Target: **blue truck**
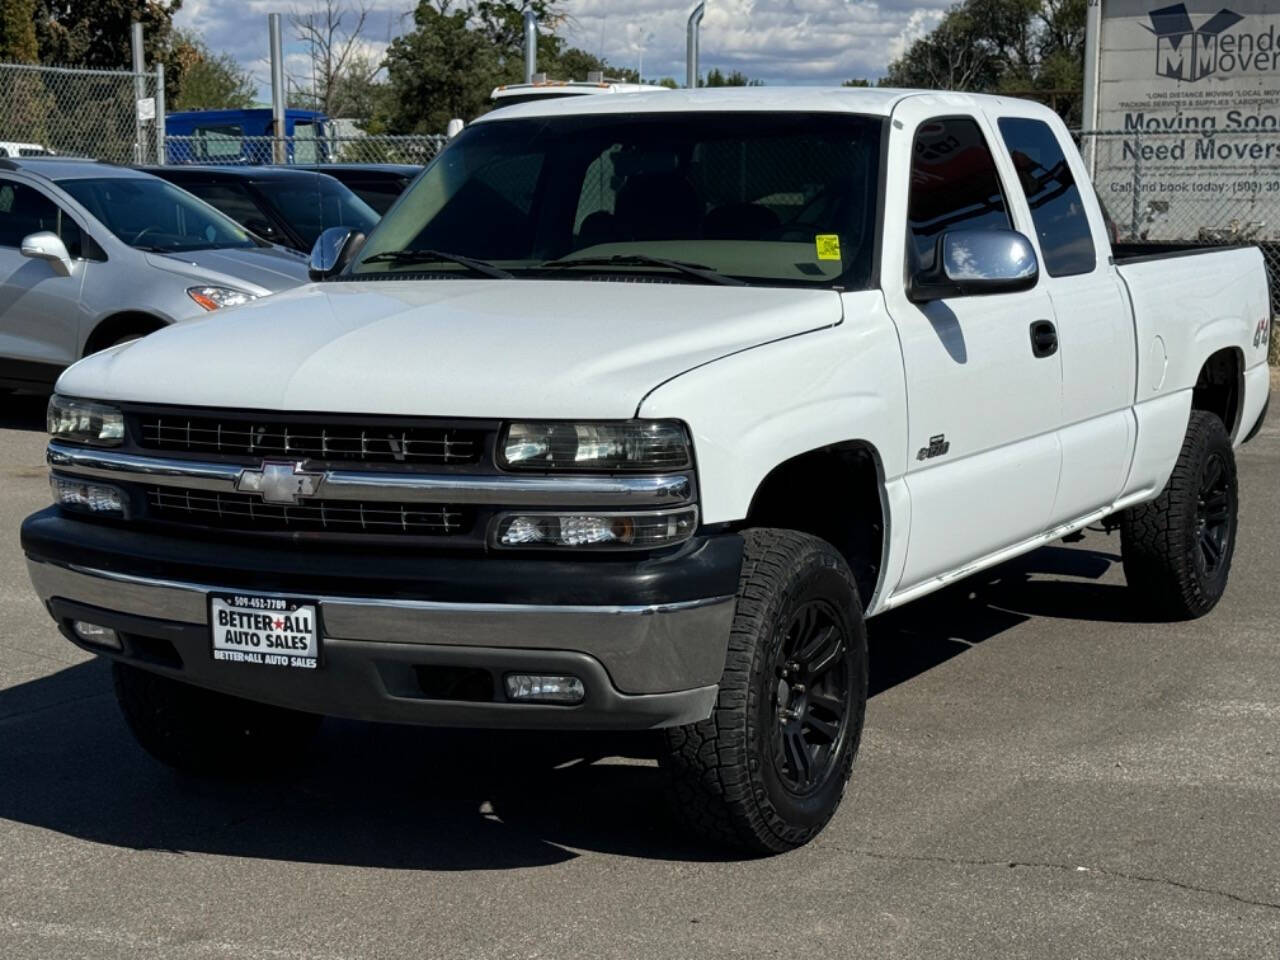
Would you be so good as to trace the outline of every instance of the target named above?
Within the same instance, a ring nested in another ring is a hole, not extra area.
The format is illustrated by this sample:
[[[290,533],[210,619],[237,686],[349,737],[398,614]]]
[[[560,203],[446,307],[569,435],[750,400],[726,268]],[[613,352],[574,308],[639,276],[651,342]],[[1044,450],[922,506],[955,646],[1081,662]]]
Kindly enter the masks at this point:
[[[188,111],[168,113],[165,118],[166,156],[168,164],[222,164],[241,165],[268,164],[272,162],[272,139],[275,135],[273,111],[269,108]],[[288,108],[285,113],[287,163],[320,163],[329,160],[325,137],[327,117],[318,111]]]

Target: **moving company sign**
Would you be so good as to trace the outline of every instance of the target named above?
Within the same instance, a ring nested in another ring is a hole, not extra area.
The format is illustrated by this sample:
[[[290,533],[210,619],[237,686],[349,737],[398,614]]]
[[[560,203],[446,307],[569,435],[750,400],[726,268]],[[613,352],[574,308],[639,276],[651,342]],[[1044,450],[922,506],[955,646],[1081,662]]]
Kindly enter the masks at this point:
[[[1186,0],[1173,4],[1148,0],[1091,0],[1091,32],[1096,33],[1096,76],[1096,104],[1085,126],[1115,134],[1098,137],[1092,147],[1098,192],[1125,234],[1135,230],[1153,240],[1231,240],[1280,239],[1280,0]]]

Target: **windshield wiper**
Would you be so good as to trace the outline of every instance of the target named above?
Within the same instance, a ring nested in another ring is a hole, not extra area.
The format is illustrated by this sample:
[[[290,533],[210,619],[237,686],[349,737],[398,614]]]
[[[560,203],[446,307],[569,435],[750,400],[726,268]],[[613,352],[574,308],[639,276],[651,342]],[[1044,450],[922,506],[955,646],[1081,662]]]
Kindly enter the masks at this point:
[[[640,254],[627,254],[607,257],[585,258],[571,258],[548,261],[540,265],[537,269],[561,269],[579,266],[656,266],[672,270],[715,284],[741,286],[747,285],[745,281],[723,274],[706,265]]]
[[[399,265],[435,262],[449,262],[459,264],[480,275],[496,279],[514,279],[513,274],[485,261],[437,250],[404,250],[400,251],[386,251],[369,257],[361,262],[368,263],[386,262]]]

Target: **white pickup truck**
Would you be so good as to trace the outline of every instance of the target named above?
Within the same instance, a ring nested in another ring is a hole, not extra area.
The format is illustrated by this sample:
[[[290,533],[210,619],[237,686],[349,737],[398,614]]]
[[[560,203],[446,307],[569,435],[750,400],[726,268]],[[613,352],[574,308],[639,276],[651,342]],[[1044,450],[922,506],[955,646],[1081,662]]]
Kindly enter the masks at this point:
[[[85,358],[62,375],[50,407],[53,506],[27,519],[21,534],[34,586],[69,641],[113,659],[117,698],[140,743],[170,765],[200,769],[254,766],[295,753],[323,714],[428,725],[661,730],[661,759],[681,811],[703,836],[767,852],[805,844],[836,812],[860,739],[868,680],[865,619],[1100,521],[1118,526],[1133,599],[1159,618],[1199,617],[1223,596],[1236,538],[1237,492],[1233,450],[1259,428],[1268,400],[1269,299],[1263,258],[1252,247],[1127,259],[1113,245],[1067,129],[1050,110],[1017,100],[912,91],[752,89],[570,99],[505,108],[467,128],[365,237],[332,230],[316,245],[310,285]]]

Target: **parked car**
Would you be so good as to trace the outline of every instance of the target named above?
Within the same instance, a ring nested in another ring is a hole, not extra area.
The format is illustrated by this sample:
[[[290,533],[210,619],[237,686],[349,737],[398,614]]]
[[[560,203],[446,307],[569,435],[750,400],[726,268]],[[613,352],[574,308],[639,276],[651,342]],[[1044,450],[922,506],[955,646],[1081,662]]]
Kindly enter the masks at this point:
[[[532,82],[500,85],[493,90],[490,96],[494,109],[503,108],[520,104],[562,98],[607,95],[625,93],[669,93],[669,88],[658,85],[628,82],[620,79],[608,78],[597,72],[590,72],[586,81],[560,80],[550,80],[543,74],[537,74]]]
[[[342,183],[327,175],[285,167],[152,166],[140,168],[180,187],[215,207],[250,231],[267,240],[305,253],[311,250],[321,232],[333,226],[345,226],[367,234],[378,221],[379,215]]]
[[[256,239],[219,212],[168,183],[135,170],[91,161],[56,159],[0,160],[0,384],[48,390],[62,369],[84,355],[219,308],[247,302],[306,281],[306,262],[294,253]]]
[[[48,156],[54,153],[43,145],[35,143],[8,141],[0,141],[0,158],[19,157],[29,157]]]
[[[274,114],[271,108],[231,109],[179,111],[167,114],[165,119],[166,145],[166,162],[171,165],[192,164],[218,164],[247,165],[268,164],[273,161]],[[328,119],[318,111],[290,108],[285,111],[286,163],[323,163],[328,157],[327,145]]]
[[[348,187],[381,217],[421,171],[423,167],[407,164],[318,164],[307,166],[295,167],[331,176]]]
[[[1117,528],[1132,600],[1159,618],[1197,618],[1223,597],[1237,534],[1236,448],[1258,431],[1268,403],[1269,304],[1263,259],[1255,247],[1130,258],[1111,243],[1085,168],[1061,120],[1048,108],[1010,98],[878,89],[776,89],[555,100],[492,112],[461,133],[366,239],[331,230],[312,253],[314,283],[210,322],[181,325],[66,371],[50,408],[54,505],[25,520],[21,535],[35,589],[72,643],[113,659],[116,693],[134,735],[159,759],[185,769],[245,769],[297,753],[324,714],[436,726],[662,730],[660,755],[680,811],[705,838],[769,853],[810,841],[837,811],[862,731],[868,676],[865,621],[1007,559],[1099,523]]]

